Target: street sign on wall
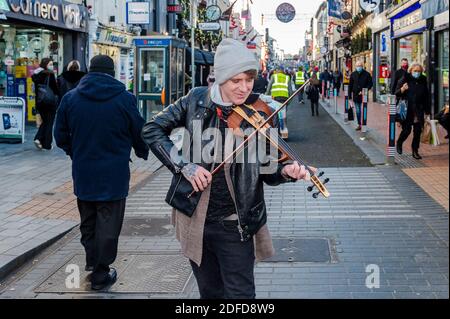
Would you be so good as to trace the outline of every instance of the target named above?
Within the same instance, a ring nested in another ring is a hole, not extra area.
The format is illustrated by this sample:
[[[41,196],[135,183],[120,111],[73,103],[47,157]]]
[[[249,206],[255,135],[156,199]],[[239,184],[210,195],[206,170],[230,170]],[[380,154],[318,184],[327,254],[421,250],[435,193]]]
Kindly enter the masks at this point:
[[[200,30],[207,31],[216,31],[220,30],[221,26],[219,23],[215,22],[209,22],[205,23],[199,23],[198,26]]]
[[[127,2],[126,5],[126,23],[129,24],[149,24],[150,22],[150,3],[148,2]]]

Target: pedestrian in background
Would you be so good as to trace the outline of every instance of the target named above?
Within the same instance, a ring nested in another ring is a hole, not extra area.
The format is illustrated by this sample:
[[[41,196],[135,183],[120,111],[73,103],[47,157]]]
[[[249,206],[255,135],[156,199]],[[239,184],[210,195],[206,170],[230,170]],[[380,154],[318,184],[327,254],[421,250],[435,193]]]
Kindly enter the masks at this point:
[[[73,89],[77,86],[81,79],[87,73],[80,71],[80,63],[76,60],[72,60],[68,65],[66,70],[59,76],[57,81],[61,99],[68,92]]]
[[[361,107],[363,99],[363,89],[367,89],[370,90],[373,86],[373,82],[372,77],[368,71],[364,70],[363,61],[356,61],[356,71],[352,73],[350,77],[349,92],[349,100],[353,99],[354,104],[356,109],[358,126],[355,130],[361,130]]]
[[[396,93],[398,85],[398,83],[401,79],[405,77],[408,72],[409,64],[408,60],[407,58],[403,58],[401,61],[401,68],[395,71],[392,75],[391,87],[390,89],[392,94],[394,95]]]
[[[321,86],[322,90],[321,88],[322,97],[324,98],[328,98],[328,83],[331,81],[330,74],[327,67],[325,67],[323,72],[319,74],[319,79]]]
[[[312,116],[319,116],[319,112],[318,107],[319,107],[320,89],[321,89],[320,82],[317,78],[317,74],[313,74],[310,80],[310,82],[306,89],[306,93],[309,100],[310,99]]]
[[[342,73],[338,70],[336,69],[333,73],[332,77],[333,81],[333,88],[336,89],[337,95],[338,97],[340,94],[340,90],[343,78],[343,77]]]
[[[58,89],[54,69],[53,61],[49,58],[43,58],[32,76],[32,80],[35,86],[36,100],[36,109],[42,119],[42,123],[39,127],[38,131],[34,138],[34,144],[39,149],[52,150],[53,132],[53,126],[55,118],[58,101],[59,90]]]
[[[265,93],[267,89],[268,83],[261,70],[260,72],[259,70],[257,79],[256,79],[254,84],[253,91],[254,93],[265,94]]]
[[[126,90],[125,85],[115,79],[114,61],[106,55],[98,55],[91,60],[89,73],[82,78],[78,86],[65,95],[58,110],[55,128],[55,139],[58,146],[63,149],[72,160],[72,173],[75,193],[81,218],[81,241],[86,253],[86,271],[92,271],[90,278],[92,290],[101,290],[116,282],[117,274],[115,269],[109,267],[117,257],[118,240],[124,217],[126,199],[129,190],[130,172],[129,164],[131,149],[134,148],[136,156],[147,160],[149,149],[140,136],[144,121],[138,111],[136,98]]]
[[[295,74],[295,89],[298,90],[306,81],[306,72],[303,71],[303,67],[300,66],[298,70]],[[304,95],[302,90],[299,94],[298,92],[298,101],[303,104],[304,104]]]
[[[429,103],[429,93],[427,85],[427,79],[425,75],[423,75],[423,66],[418,63],[414,63],[407,74],[403,78],[398,81],[396,93],[397,98],[407,100],[407,113],[406,118],[402,123],[402,130],[397,141],[397,152],[402,155],[402,146],[404,142],[408,137],[413,128],[412,155],[415,159],[420,159],[422,158],[419,153],[420,139],[425,120],[425,114],[429,116],[431,109]]]

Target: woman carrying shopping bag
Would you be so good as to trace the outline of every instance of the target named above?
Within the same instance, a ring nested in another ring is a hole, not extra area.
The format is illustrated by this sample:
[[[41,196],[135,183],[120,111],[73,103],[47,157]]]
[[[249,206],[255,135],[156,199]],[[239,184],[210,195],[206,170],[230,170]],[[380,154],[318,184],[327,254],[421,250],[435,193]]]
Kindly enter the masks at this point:
[[[404,142],[408,137],[413,128],[412,155],[415,159],[419,159],[423,158],[418,153],[421,135],[425,120],[425,114],[430,115],[429,94],[427,84],[427,79],[425,75],[423,75],[423,68],[419,63],[414,63],[409,70],[409,71],[398,83],[396,90],[396,94],[397,98],[406,100],[408,105],[406,119],[401,123],[402,127],[401,133],[397,141],[397,152],[402,155],[402,146]]]

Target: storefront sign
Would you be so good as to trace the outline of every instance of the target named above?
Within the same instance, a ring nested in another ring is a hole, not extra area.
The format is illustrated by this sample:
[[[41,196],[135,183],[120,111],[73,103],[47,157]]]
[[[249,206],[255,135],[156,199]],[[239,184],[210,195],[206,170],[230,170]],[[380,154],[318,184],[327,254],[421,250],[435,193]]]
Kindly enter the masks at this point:
[[[219,23],[215,22],[209,22],[205,23],[199,23],[198,26],[200,30],[207,31],[216,31],[220,30],[221,27]]]
[[[169,46],[170,44],[170,40],[168,39],[134,39],[134,42],[135,46],[147,46],[151,47],[158,46]]]
[[[103,44],[113,45],[114,46],[127,48],[131,48],[132,44],[132,36],[128,34],[119,32],[113,30],[107,29],[103,29],[103,27],[98,35],[98,38],[96,42],[96,43]]]
[[[391,25],[392,37],[396,37],[403,36],[413,33],[421,32],[426,26],[426,20],[423,19],[422,14],[421,7],[419,1],[413,5],[402,11],[391,18]]]
[[[148,2],[127,2],[126,5],[126,23],[129,24],[149,24],[150,22],[150,3]]]
[[[0,142],[5,141],[11,142],[12,141],[24,142],[25,118],[25,101],[20,98],[12,98],[0,97],[0,113],[1,117],[0,128]]]
[[[167,12],[170,13],[176,13],[178,14],[183,12],[183,6],[179,4],[177,5],[168,5],[167,8]]]
[[[57,27],[77,31],[87,32],[87,8],[77,4],[75,4],[60,0],[2,0],[7,1],[10,10],[5,13],[6,17]]]

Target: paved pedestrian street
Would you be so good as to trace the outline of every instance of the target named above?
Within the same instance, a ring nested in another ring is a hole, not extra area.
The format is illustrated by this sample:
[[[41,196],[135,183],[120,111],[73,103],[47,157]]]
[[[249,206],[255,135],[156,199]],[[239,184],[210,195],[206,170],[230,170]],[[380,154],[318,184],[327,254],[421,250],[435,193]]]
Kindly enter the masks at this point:
[[[382,299],[432,299],[449,297],[448,207],[441,206],[438,196],[431,196],[421,186],[421,179],[426,172],[418,175],[401,165],[384,165],[382,153],[374,140],[362,140],[327,112],[326,106],[320,107],[320,116],[311,118],[308,104],[303,105],[295,102],[289,107],[290,123],[290,136],[288,140],[309,164],[318,166],[331,181],[326,185],[331,195],[329,199],[321,197],[315,200],[307,190],[309,183],[299,182],[264,188],[268,212],[268,223],[276,249],[276,255],[272,259],[257,263],[255,270],[257,298]],[[197,299],[199,294],[189,263],[181,254],[171,221],[171,209],[164,201],[172,174],[154,158],[147,163],[137,159],[134,163],[135,183],[127,202],[125,220],[120,239],[118,256],[114,265],[118,272],[118,281],[107,291],[94,292],[89,289],[84,270],[84,254],[77,225],[76,207],[70,194],[70,161],[58,150],[42,153],[26,148],[20,153],[7,155],[0,165],[9,181],[17,181],[14,187],[1,189],[0,234],[0,247],[5,247],[13,238],[26,240],[33,224],[50,226],[42,232],[59,232],[60,238],[16,263],[15,268],[6,270],[0,282],[0,298],[74,299],[85,298],[176,298]],[[33,239],[12,249],[16,252],[25,247],[31,247],[39,242]],[[46,163],[48,171],[37,173],[35,167]],[[0,259],[11,255],[10,250],[0,250]],[[81,273],[79,285],[73,271]],[[71,207],[61,213],[58,206]],[[19,160],[22,165],[11,165]]]

